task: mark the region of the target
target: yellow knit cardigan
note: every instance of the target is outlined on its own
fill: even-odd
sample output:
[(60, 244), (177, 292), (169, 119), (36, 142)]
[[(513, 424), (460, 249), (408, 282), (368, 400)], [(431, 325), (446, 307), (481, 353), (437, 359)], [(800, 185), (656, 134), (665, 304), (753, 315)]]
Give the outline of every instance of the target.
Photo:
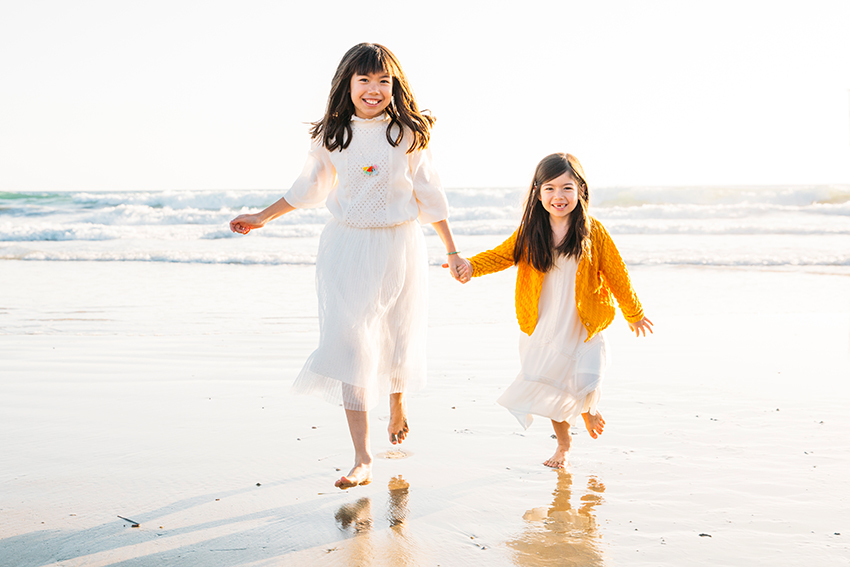
[[(634, 323), (644, 317), (644, 312), (630, 281), (627, 269), (610, 235), (599, 221), (591, 217), (590, 249), (583, 252), (577, 269), (575, 287), (576, 303), (579, 316), (588, 333), (588, 339), (608, 327), (615, 317), (614, 296), (627, 322)], [(535, 270), (528, 262), (522, 261), (517, 266), (515, 301), (517, 318), (521, 330), (530, 336), (534, 330), (538, 317), (538, 305), (545, 273)], [(494, 249), (478, 254), (469, 259), (473, 266), (473, 277), (480, 276), (504, 270), (514, 265), (513, 255), (517, 231), (512, 236)]]

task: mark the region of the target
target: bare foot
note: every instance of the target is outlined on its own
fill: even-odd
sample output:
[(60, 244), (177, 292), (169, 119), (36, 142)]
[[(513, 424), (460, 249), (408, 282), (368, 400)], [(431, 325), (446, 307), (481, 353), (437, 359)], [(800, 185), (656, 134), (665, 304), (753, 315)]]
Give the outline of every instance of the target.
[(553, 456), (546, 460), (543, 464), (551, 468), (562, 469), (567, 459), (567, 456), (570, 449), (571, 443), (570, 425), (567, 421), (559, 422), (552, 420), (553, 429), (554, 429), (558, 443), (557, 448)]
[(371, 463), (362, 463), (354, 466), (348, 474), (349, 475), (342, 476), (335, 484), (336, 487), (344, 490), (350, 488), (357, 486), (364, 486), (369, 484), (372, 480)]
[(388, 429), (389, 439), (393, 445), (399, 444), (404, 441), (409, 430), (406, 418), (406, 409), (403, 397), (403, 393), (390, 394), (390, 416)]
[(582, 416), (584, 419), (587, 430), (590, 435), (593, 439), (597, 439), (603, 432), (605, 422), (601, 414), (598, 411), (594, 416), (589, 413), (583, 413)]
[(566, 462), (569, 451), (569, 445), (564, 446), (559, 443), (558, 447), (552, 457), (542, 463), (549, 467), (557, 469), (563, 469)]

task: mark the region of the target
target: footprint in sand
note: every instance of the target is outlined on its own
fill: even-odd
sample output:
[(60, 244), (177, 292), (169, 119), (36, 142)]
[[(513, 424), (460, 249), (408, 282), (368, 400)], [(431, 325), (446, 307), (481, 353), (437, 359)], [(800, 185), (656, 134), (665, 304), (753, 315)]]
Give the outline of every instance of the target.
[(380, 453), (377, 455), (379, 458), (390, 459), (404, 459), (410, 457), (413, 453), (408, 450), (388, 450), (388, 451)]

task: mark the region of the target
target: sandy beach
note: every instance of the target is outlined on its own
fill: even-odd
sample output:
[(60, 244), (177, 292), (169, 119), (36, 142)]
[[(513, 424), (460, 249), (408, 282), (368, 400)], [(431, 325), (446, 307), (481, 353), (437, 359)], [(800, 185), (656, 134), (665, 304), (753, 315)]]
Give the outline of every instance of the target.
[(429, 387), (408, 397), (412, 435), (400, 448), (386, 441), (386, 405), (372, 413), (372, 448), (378, 453), (373, 484), (342, 492), (332, 482), (350, 466), (352, 453), (342, 410), (316, 399), (288, 395), (292, 380), (318, 339), (312, 266), (258, 266), (114, 262), (2, 262), (0, 275), (0, 566), (510, 565), (840, 565), (850, 563), (850, 415), (850, 278), (845, 268), (760, 269), (638, 266), (632, 278), (657, 332), (651, 339), (634, 339), (620, 316), (606, 333), (614, 356), (601, 407), (608, 426), (596, 442), (581, 430), (575, 437), (568, 469), (559, 473), (539, 464), (554, 448), (549, 424), (538, 418), (527, 432), (494, 400), (518, 371), (512, 271), (459, 286), (437, 267), (430, 268)]
[[(850, 1), (788, 2), (398, 2), (382, 9), (356, 8), (349, 1), (0, 1), (0, 567), (850, 567), (850, 32)], [(557, 442), (550, 421), (538, 417), (527, 431), (497, 400), (520, 372), (514, 268), (460, 286), (440, 266), (455, 250), (467, 257), (497, 247), (520, 227), (527, 196), (560, 178), (534, 180), (537, 163), (554, 152), (568, 152), (581, 161), (589, 209), (616, 244), (655, 334), (637, 339), (619, 311), (604, 337), (610, 360), (602, 385), (603, 435), (594, 441), (579, 419), (565, 469), (546, 468)], [(420, 223), (428, 255), (427, 387), (406, 394), (409, 435), (399, 447), (388, 440), (388, 399), (370, 413), (374, 481), (342, 492), (333, 485), (353, 467), (354, 451), (343, 407), (291, 392), (293, 382), (319, 341), (316, 263), (352, 291), (377, 276), (393, 283), (421, 272), (398, 268), (417, 235), (407, 221)], [(288, 210), (297, 207), (245, 235), (229, 224), (243, 214)], [(422, 326), (380, 324), (379, 335), (419, 340)], [(374, 40), (380, 56), (342, 64), (353, 46)], [(319, 255), (319, 243), (332, 220), (341, 237)], [(325, 322), (349, 319), (347, 294)], [(393, 233), (398, 252), (382, 253), (375, 244)], [(415, 313), (420, 304), (406, 300), (391, 315)], [(345, 368), (351, 356), (327, 357)]]

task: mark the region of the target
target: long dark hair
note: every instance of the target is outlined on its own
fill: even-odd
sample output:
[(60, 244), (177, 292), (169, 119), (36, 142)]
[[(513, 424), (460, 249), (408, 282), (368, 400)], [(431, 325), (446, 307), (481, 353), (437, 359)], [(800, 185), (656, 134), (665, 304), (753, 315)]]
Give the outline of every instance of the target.
[(430, 130), (436, 120), (428, 111), (420, 112), (405, 75), (398, 60), (390, 50), (379, 44), (361, 43), (348, 50), (341, 60), (334, 75), (324, 117), (318, 121), (313, 123), (310, 132), (312, 139), (322, 137), (323, 144), (329, 151), (346, 149), (351, 142), (352, 132), (350, 121), (355, 110), (350, 91), (351, 78), (355, 75), (366, 75), (374, 73), (388, 73), (392, 78), (392, 101), (385, 111), (391, 119), (386, 132), (387, 141), (394, 147), (398, 146), (403, 137), (405, 128), (412, 132), (413, 139), (407, 153), (427, 148), (430, 138)]
[[(514, 262), (519, 263), (522, 259), (529, 263), (538, 271), (547, 272), (553, 265), (557, 254), (572, 256), (579, 260), (584, 250), (590, 246), (590, 218), (587, 212), (589, 201), (589, 192), (583, 168), (577, 158), (570, 154), (556, 153), (543, 158), (537, 165), (525, 204), (522, 220), (519, 228), (514, 250)], [(578, 184), (578, 194), (577, 205), (570, 215), (570, 225), (562, 242), (554, 244), (548, 211), (544, 209), (540, 197), (541, 186), (565, 173), (569, 173)]]

